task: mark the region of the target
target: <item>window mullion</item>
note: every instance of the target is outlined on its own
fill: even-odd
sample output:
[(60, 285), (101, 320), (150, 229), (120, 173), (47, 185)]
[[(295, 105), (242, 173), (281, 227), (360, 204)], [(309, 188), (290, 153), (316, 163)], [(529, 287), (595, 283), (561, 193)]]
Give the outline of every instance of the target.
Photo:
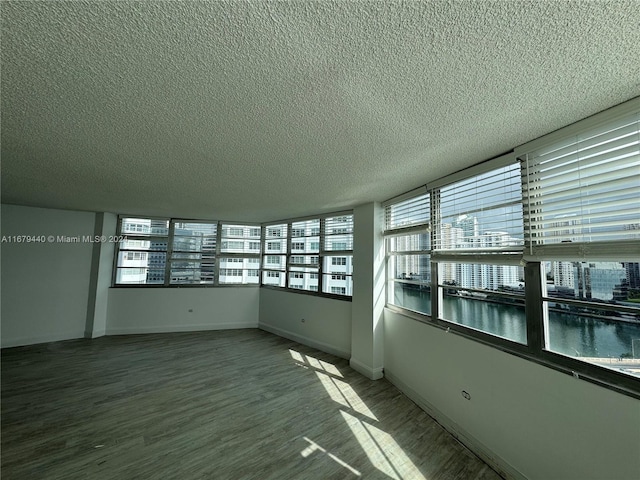
[(170, 285), (171, 275), (171, 269), (173, 249), (174, 238), (175, 230), (175, 220), (169, 220), (169, 229), (167, 241), (167, 247), (165, 267), (164, 286)]
[(292, 221), (287, 224), (286, 252), (285, 263), (285, 288), (290, 288), (290, 259), (292, 248), (292, 233), (293, 235), (292, 226)]
[(325, 242), (325, 229), (326, 225), (325, 218), (320, 218), (319, 244), (318, 257), (318, 292), (320, 293), (324, 291), (324, 276)]
[(431, 287), (431, 319), (436, 320), (442, 318), (442, 297), (443, 295), (442, 290), (439, 286), (439, 267), (438, 262), (431, 262)]
[(218, 221), (216, 224), (216, 247), (215, 254), (214, 285), (219, 285), (220, 269), (220, 262), (222, 247), (222, 222)]
[(545, 277), (542, 272), (542, 264), (539, 262), (528, 262), (525, 267), (525, 311), (527, 327), (527, 343), (532, 356), (540, 357), (545, 346), (545, 341), (544, 339), (547, 334), (545, 326), (546, 324), (543, 309), (543, 281)]

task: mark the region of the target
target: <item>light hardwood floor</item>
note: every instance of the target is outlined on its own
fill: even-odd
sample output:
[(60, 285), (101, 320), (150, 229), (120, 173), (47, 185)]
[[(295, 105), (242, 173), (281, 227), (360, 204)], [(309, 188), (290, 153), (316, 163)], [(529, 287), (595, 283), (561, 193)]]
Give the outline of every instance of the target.
[(2, 350), (1, 479), (266, 479), (390, 479), (405, 480), (468, 479), (495, 480), (501, 478), (386, 380), (370, 381), (350, 368), (347, 361), (257, 329), (107, 337), (90, 340), (75, 340)]

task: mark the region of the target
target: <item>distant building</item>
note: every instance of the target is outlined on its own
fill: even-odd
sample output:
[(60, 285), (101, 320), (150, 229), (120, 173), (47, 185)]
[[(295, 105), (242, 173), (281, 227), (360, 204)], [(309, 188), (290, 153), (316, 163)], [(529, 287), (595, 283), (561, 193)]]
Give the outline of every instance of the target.
[(574, 262), (574, 294), (577, 299), (589, 299), (607, 301), (614, 299), (614, 291), (616, 287), (626, 280), (626, 271), (621, 262), (600, 262), (596, 263), (582, 262)]
[(553, 261), (551, 270), (553, 277), (555, 286), (560, 287), (566, 287), (573, 288), (575, 287), (574, 262), (562, 261)]

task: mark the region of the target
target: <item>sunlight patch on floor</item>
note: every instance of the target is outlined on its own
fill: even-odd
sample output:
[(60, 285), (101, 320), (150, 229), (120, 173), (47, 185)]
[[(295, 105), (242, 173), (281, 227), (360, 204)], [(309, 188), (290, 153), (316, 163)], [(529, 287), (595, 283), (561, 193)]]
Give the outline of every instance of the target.
[(297, 362), (305, 366), (310, 366), (317, 370), (324, 371), (334, 376), (343, 377), (342, 373), (338, 369), (335, 365), (318, 359), (312, 356), (308, 355), (304, 355), (292, 349), (289, 349), (289, 352), (292, 358)]
[(348, 408), (352, 407), (334, 383), (331, 377), (325, 374), (316, 371), (316, 374), (327, 392), (332, 400)]
[(344, 377), (343, 376), (339, 370), (335, 366), (335, 365), (319, 360), (320, 363), (324, 370), (331, 374), (335, 376), (342, 377)]
[(315, 371), (322, 384), (330, 396), (332, 400), (340, 404), (372, 419), (373, 420), (378, 420), (375, 416), (348, 383), (332, 377), (321, 372)]
[(296, 361), (302, 363), (304, 363), (304, 360), (301, 354), (295, 350), (289, 349), (289, 352), (292, 358)]
[(377, 421), (378, 419), (362, 400), (352, 387), (346, 382), (342, 381), (338, 379), (332, 379), (333, 382), (347, 401), (353, 410), (372, 419)]
[(346, 468), (356, 475), (361, 477), (361, 472), (351, 466), (336, 456), (320, 446), (316, 443), (306, 437), (303, 437), (310, 445), (300, 452), (302, 456), (306, 458), (315, 452), (320, 452), (326, 455), (331, 459), (340, 465)]
[[(317, 376), (326, 391), (332, 400), (353, 413), (340, 409), (340, 413), (367, 456), (372, 465), (378, 470), (394, 480), (427, 480), (391, 435), (377, 427), (367, 420), (359, 417), (366, 417), (374, 422), (378, 422), (377, 418), (362, 400), (350, 384), (336, 377), (344, 377), (335, 366), (309, 355), (304, 355), (289, 348), (289, 353), (298, 366), (314, 369)], [(306, 437), (302, 437), (310, 444), (299, 453), (306, 458), (318, 451), (325, 455), (360, 477), (360, 472)]]
[(344, 411), (341, 411), (342, 416), (365, 452), (373, 466), (394, 480), (426, 480), (420, 471), (411, 461), (391, 436), (385, 432), (371, 425)]

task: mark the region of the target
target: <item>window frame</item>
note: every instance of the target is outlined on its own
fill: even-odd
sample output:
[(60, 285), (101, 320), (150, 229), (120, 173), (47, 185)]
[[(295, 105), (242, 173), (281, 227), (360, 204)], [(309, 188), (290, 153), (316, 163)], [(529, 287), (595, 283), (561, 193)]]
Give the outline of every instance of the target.
[[(265, 288), (288, 291), (294, 293), (325, 297), (347, 301), (352, 301), (352, 293), (345, 287), (346, 294), (336, 294), (324, 291), (325, 277), (334, 274), (344, 275), (347, 282), (352, 281), (353, 274), (340, 272), (336, 273), (325, 271), (324, 261), (326, 257), (345, 257), (345, 263), (341, 266), (352, 271), (353, 257), (353, 249), (348, 247), (353, 244), (353, 210), (274, 221), (262, 224), (264, 232), (273, 231), (274, 227), (284, 227), (285, 232), (280, 231), (281, 235), (265, 237), (263, 253), (264, 258), (262, 272), (277, 271), (284, 275), (284, 286), (268, 284), (264, 282), (264, 276), (261, 276), (260, 287)], [(346, 227), (349, 231), (336, 234), (337, 237), (350, 237), (350, 242), (346, 243), (347, 250), (329, 250), (325, 248), (327, 239), (334, 235), (327, 233), (327, 220), (337, 217), (348, 217), (350, 225)], [(303, 274), (305, 280), (314, 280), (313, 284), (307, 285), (308, 289), (303, 289), (290, 286), (290, 281), (294, 274)], [(274, 241), (286, 241), (286, 253), (278, 253), (270, 252), (267, 248), (267, 242)], [(272, 255), (276, 255), (285, 258), (284, 267), (278, 268), (270, 268), (265, 259)], [(318, 221), (318, 226), (308, 225), (303, 228), (295, 224)], [(312, 263), (296, 263), (300, 257), (308, 257)], [(304, 248), (299, 248), (302, 243)]]
[[(547, 295), (544, 261), (559, 259), (563, 252), (569, 252), (567, 260), (575, 260), (575, 246), (560, 244), (556, 247), (546, 247), (553, 255), (545, 260), (527, 255), (526, 237), (520, 251), (506, 253), (443, 252), (437, 253), (433, 251), (435, 230), (429, 227), (436, 224), (439, 215), (436, 192), (443, 186), (487, 172), (507, 162), (516, 163), (527, 152), (596, 126), (605, 124), (630, 113), (640, 111), (640, 97), (521, 146), (506, 154), (437, 180), (432, 183), (383, 202), (384, 207), (416, 197), (426, 192), (431, 194), (430, 226), (422, 224), (404, 229), (388, 229), (382, 232), (385, 242), (387, 262), (387, 280), (388, 296), (390, 282), (395, 282), (390, 271), (390, 258), (400, 253), (391, 251), (389, 239), (394, 236), (431, 230), (431, 252), (400, 252), (414, 254), (431, 253), (431, 292), (438, 292), (431, 295), (431, 314), (422, 313), (392, 304), (387, 296), (386, 309), (432, 326), (464, 337), (577, 378), (596, 384), (640, 400), (640, 377), (631, 375), (593, 363), (552, 351), (545, 340), (545, 335), (550, 335), (546, 326), (545, 302), (557, 300)], [(526, 345), (442, 319), (442, 296), (438, 284), (438, 266), (445, 261), (465, 263), (518, 264), (524, 266), (524, 293), (527, 339)], [(611, 253), (602, 258), (602, 249), (598, 248), (597, 256), (590, 257), (581, 252), (580, 261), (595, 262), (601, 261), (637, 263), (640, 259), (640, 242), (636, 240), (626, 243), (623, 249), (610, 249)], [(623, 306), (612, 310), (632, 310), (637, 315), (637, 308)], [(523, 221), (526, 236), (527, 219), (523, 214)]]
[[(117, 236), (125, 236), (129, 240), (138, 240), (147, 241), (151, 238), (166, 238), (167, 244), (166, 250), (160, 250), (166, 254), (165, 263), (162, 268), (164, 272), (164, 283), (135, 283), (128, 284), (116, 283), (118, 269), (124, 268), (117, 265), (120, 252), (147, 252), (151, 250), (135, 249), (122, 249), (120, 243), (115, 249), (113, 263), (113, 270), (111, 288), (207, 288), (230, 287), (248, 287), (257, 288), (261, 286), (259, 282), (247, 283), (220, 282), (220, 260), (230, 258), (253, 259), (258, 261), (257, 268), (242, 268), (247, 271), (254, 270), (263, 271), (261, 266), (263, 238), (261, 224), (249, 222), (235, 222), (215, 220), (159, 217), (123, 214), (119, 214), (117, 221)], [(213, 282), (207, 283), (171, 283), (171, 265), (174, 253), (189, 253), (187, 252), (174, 252), (173, 245), (175, 238), (175, 225), (181, 223), (198, 223), (216, 225), (215, 248), (213, 256), (214, 272)], [(122, 232), (123, 222), (127, 218), (136, 218), (144, 220), (168, 222), (168, 231), (166, 237), (162, 236), (138, 233), (134, 234)], [(259, 253), (236, 253), (222, 252), (222, 241), (230, 241), (259, 242)], [(222, 230), (223, 225), (228, 226), (236, 225), (249, 228), (249, 232), (255, 229), (259, 229), (261, 233), (260, 237), (248, 236), (243, 239), (239, 237), (223, 237)], [(227, 269), (231, 267), (222, 267)]]

